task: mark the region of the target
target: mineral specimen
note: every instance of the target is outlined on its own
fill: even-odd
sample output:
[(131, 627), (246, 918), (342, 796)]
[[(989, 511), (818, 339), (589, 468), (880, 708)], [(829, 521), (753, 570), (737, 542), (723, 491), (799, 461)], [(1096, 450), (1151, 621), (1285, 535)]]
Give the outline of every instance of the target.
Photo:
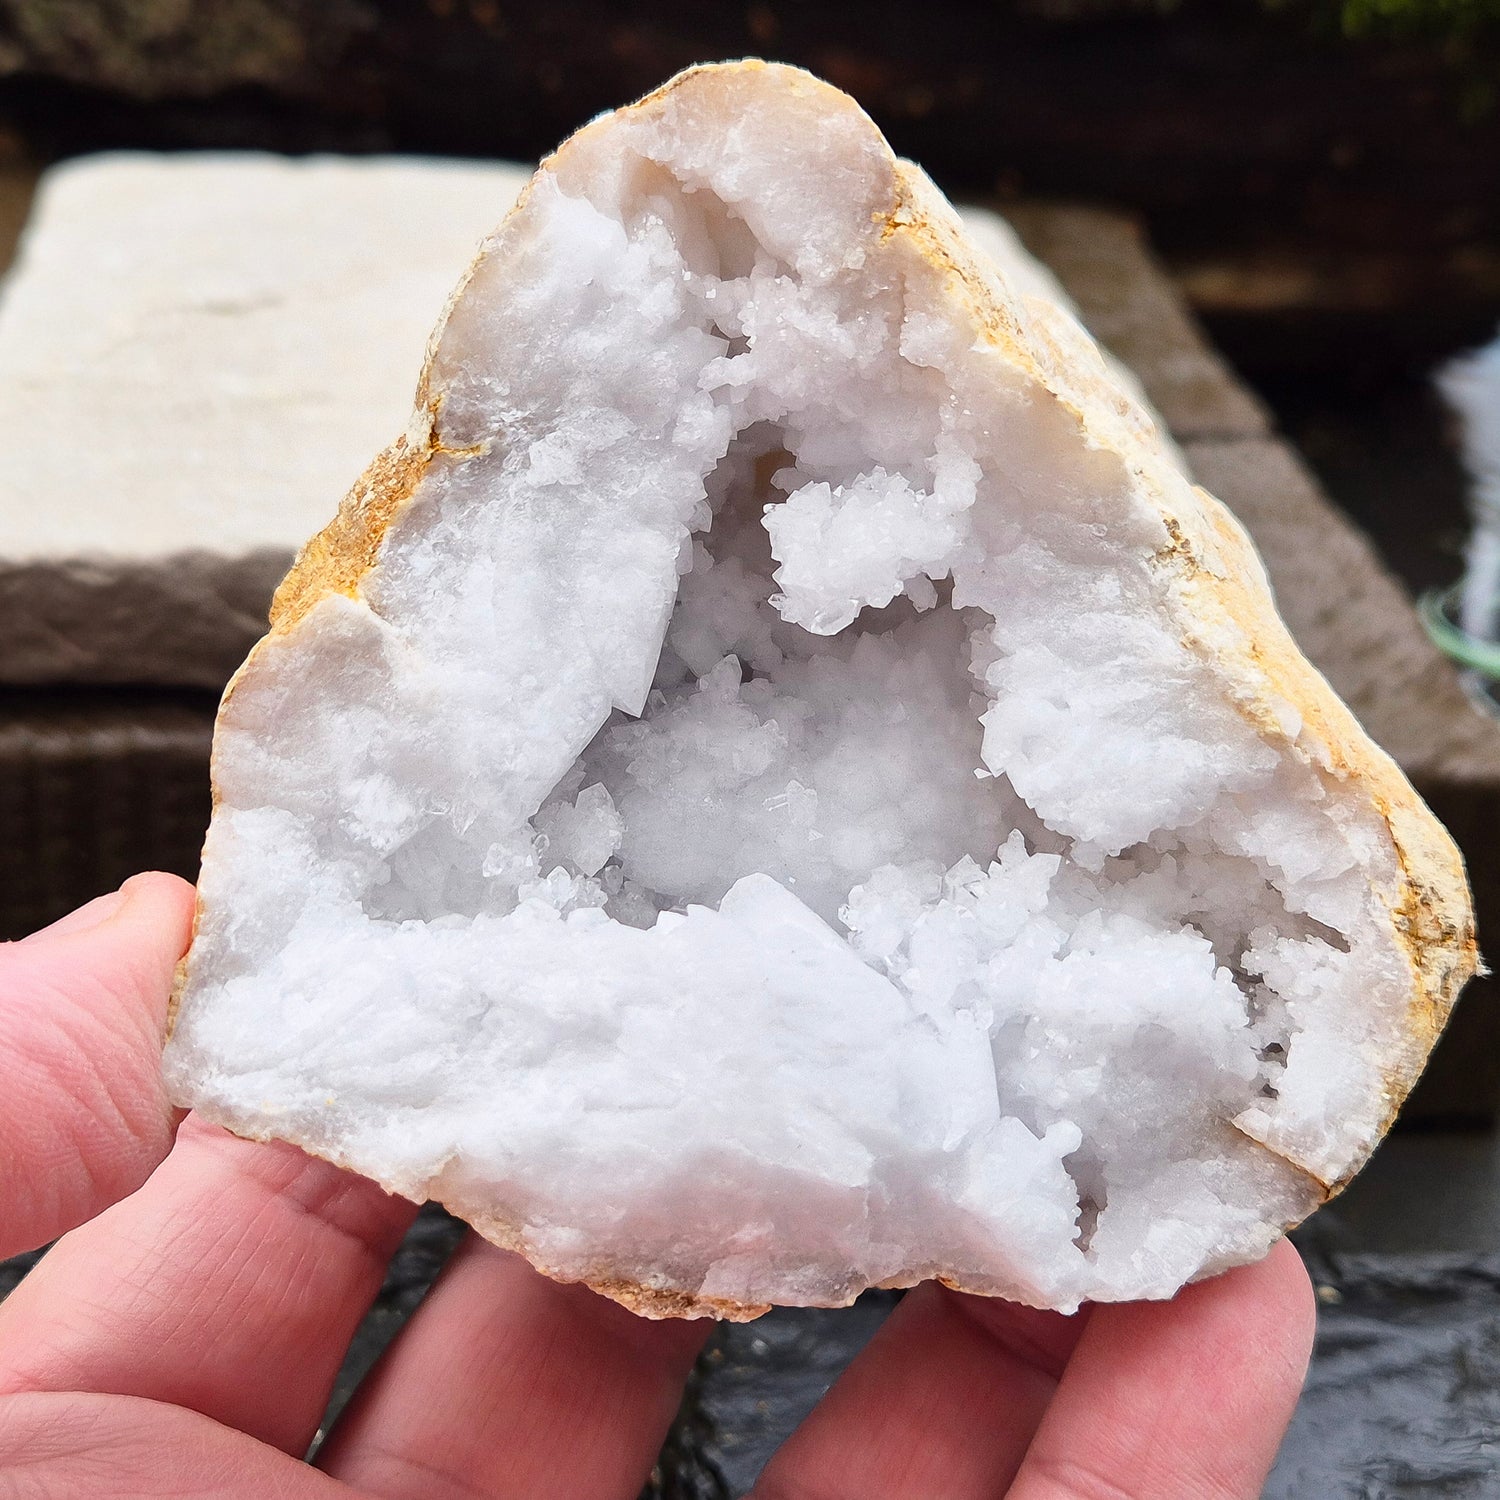
[(897, 160), (854, 102), (798, 70), (749, 63), (691, 70), (639, 104), (590, 124), (547, 161), (449, 302), (406, 434), (376, 461), (278, 593), (272, 628), (226, 694), (214, 753), (217, 807), (166, 1067), (176, 1098), (246, 1135), (284, 1137), (413, 1197), (436, 1197), (555, 1277), (583, 1280), (645, 1312), (750, 1316), (772, 1303), (842, 1304), (866, 1287), (930, 1278), (1043, 1306), (1168, 1295), (1187, 1280), (1255, 1257), (1359, 1167), (1413, 1080), (1475, 955), (1463, 870), (1447, 836), (1290, 643), (1244, 534), (1184, 472), (1144, 408), (1034, 273), (985, 257), (920, 170)]

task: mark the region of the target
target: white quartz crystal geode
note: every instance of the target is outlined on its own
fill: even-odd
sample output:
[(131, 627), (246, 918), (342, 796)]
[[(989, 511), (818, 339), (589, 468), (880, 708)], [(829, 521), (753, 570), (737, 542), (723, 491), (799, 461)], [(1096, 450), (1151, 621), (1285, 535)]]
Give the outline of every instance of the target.
[(1289, 642), (1244, 535), (1187, 477), (1144, 408), (1024, 262), (1001, 267), (970, 246), (945, 200), (840, 92), (790, 68), (741, 64), (698, 69), (574, 136), (541, 170), (454, 295), (422, 376), (414, 420), (301, 557), (221, 710), (198, 921), (165, 1061), (174, 1097), (247, 1136), (286, 1138), (415, 1198), (436, 1197), (553, 1276), (586, 1281), (645, 1313), (750, 1316), (772, 1303), (827, 1304), (928, 1277), (1042, 1306), (1168, 1295), (1187, 1280), (1255, 1257), (1359, 1167), (1410, 1086), (1476, 954), (1461, 864), (1444, 832)]

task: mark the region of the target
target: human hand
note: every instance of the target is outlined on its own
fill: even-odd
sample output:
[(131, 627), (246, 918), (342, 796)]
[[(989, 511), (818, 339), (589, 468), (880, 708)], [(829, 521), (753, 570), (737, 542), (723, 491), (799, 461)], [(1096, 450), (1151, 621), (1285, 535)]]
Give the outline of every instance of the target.
[[(708, 1325), (643, 1321), (583, 1289), (549, 1281), (471, 1235), (351, 1403), (311, 1467), (302, 1463), (347, 1345), (414, 1210), (369, 1183), (280, 1144), (252, 1144), (190, 1119), (179, 1128), (162, 1090), (158, 1061), (172, 969), (187, 940), (192, 892), (173, 877), (148, 875), (0, 954), (0, 1052), (9, 1078), (0, 1099), (0, 1257), (67, 1234), (0, 1308), (0, 1493), (47, 1499), (84, 1495), (329, 1500), (378, 1497), (634, 1500), (652, 1464)], [(1296, 1253), (1283, 1243), (1266, 1261), (1187, 1290), (1171, 1303), (1102, 1307), (1070, 1319), (924, 1286), (909, 1295), (761, 1478), (760, 1500), (1249, 1500), (1258, 1494), (1297, 1396), (1310, 1345), (1313, 1299)]]

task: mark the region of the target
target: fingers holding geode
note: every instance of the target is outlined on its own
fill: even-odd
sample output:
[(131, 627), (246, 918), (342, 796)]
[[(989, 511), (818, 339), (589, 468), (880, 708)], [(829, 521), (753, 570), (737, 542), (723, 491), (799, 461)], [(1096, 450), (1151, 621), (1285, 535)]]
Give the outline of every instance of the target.
[(1136, 1500), (1258, 1500), (1296, 1404), (1311, 1350), (1315, 1316), (1311, 1286), (1295, 1249), (1282, 1240), (1263, 1261), (1186, 1288), (1170, 1302), (1124, 1304), (1095, 1308), (1006, 1500), (1057, 1500), (1061, 1497), (1107, 1495)]
[(344, 1351), (416, 1209), (366, 1181), (282, 1144), (251, 1144), (190, 1117), (172, 1153), (138, 1192), (62, 1239), (0, 1308), (0, 1395), (29, 1391), (79, 1391), (144, 1397), (191, 1409), (292, 1453), (303, 1454), (321, 1418)]
[(563, 1494), (585, 1500), (635, 1500), (656, 1458), (694, 1360), (712, 1325), (707, 1321), (646, 1321), (579, 1285), (551, 1282), (515, 1256), (471, 1236), (464, 1242), (422, 1305), (361, 1387), (319, 1454), (318, 1464), (366, 1494), (386, 1500), (443, 1500), (492, 1494), (511, 1500), (551, 1500)]
[(1068, 1317), (1000, 1301), (963, 1296), (929, 1283), (908, 1294), (815, 1410), (770, 1461), (754, 1491), (754, 1500), (856, 1500), (992, 1500), (1005, 1492), (1056, 1389), (1058, 1379), (1088, 1315)]
[(5, 1057), (5, 1086), (0, 1091), (0, 1190), (0, 1257), (41, 1246), (137, 1188), (171, 1147), (174, 1118), (161, 1076), (160, 1051), (174, 967), (189, 941), (192, 908), (192, 888), (172, 875), (154, 874), (133, 878), (119, 891), (97, 899), (26, 940), (0, 946), (0, 1056)]

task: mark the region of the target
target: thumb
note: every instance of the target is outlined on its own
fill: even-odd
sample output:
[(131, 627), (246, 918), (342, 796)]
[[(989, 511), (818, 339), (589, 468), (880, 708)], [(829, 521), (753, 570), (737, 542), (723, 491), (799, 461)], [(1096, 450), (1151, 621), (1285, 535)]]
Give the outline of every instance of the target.
[(0, 1053), (7, 1076), (0, 1094), (0, 1258), (34, 1248), (89, 1219), (139, 1186), (170, 1148), (177, 1118), (164, 1093), (160, 1057), (174, 966), (190, 940), (193, 888), (177, 877), (157, 873), (133, 877), (117, 892), (99, 898), (22, 942), (0, 945)]

